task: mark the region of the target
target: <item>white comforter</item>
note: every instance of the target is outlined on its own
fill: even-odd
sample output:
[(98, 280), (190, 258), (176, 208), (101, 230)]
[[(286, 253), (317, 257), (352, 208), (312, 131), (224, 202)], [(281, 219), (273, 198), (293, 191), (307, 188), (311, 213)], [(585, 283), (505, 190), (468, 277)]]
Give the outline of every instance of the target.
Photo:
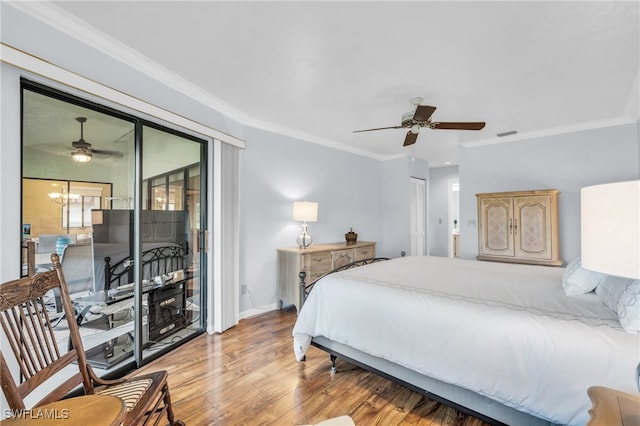
[(431, 257), (407, 257), (378, 263), (329, 275), (317, 283), (300, 313), (293, 331), (295, 356), (300, 361), (306, 352), (313, 336), (322, 336), (446, 382), (470, 389), (510, 406), (556, 423), (582, 425), (588, 421), (591, 403), (585, 390), (592, 385), (606, 386), (636, 394), (635, 370), (640, 360), (640, 334), (624, 332), (614, 312), (608, 309), (594, 293), (569, 297), (564, 295), (561, 284), (562, 268), (558, 268)]

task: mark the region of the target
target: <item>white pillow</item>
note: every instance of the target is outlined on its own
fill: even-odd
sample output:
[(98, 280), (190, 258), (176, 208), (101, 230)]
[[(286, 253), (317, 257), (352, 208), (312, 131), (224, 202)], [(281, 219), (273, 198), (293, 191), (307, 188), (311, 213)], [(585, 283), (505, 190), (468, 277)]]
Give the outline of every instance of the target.
[(566, 295), (578, 295), (587, 293), (593, 291), (598, 285), (607, 275), (585, 269), (581, 266), (581, 257), (577, 257), (568, 264), (562, 277), (563, 288)]
[(640, 280), (636, 280), (613, 276), (607, 276), (599, 284), (595, 291), (600, 297), (605, 305), (617, 313), (620, 323), (626, 331), (635, 332), (640, 332)]

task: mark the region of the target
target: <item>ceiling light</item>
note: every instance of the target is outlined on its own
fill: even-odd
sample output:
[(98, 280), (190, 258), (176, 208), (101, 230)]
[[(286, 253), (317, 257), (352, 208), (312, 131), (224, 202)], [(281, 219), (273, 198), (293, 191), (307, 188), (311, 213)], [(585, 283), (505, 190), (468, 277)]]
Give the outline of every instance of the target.
[(71, 154), (73, 160), (79, 163), (87, 163), (91, 161), (92, 159), (92, 154), (90, 150), (83, 148), (76, 148)]

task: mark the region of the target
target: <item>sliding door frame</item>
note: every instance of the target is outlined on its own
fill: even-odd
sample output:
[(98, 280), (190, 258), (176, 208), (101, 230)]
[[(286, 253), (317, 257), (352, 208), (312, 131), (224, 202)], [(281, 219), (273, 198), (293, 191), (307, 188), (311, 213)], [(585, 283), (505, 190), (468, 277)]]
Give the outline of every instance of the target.
[[(142, 203), (143, 167), (142, 163), (143, 143), (143, 127), (145, 126), (166, 132), (196, 142), (200, 143), (201, 186), (200, 197), (200, 226), (207, 228), (209, 219), (206, 193), (208, 185), (207, 172), (209, 140), (173, 129), (135, 114), (119, 110), (52, 86), (23, 76), (20, 80), (20, 92), (21, 112), (24, 106), (24, 91), (28, 90), (67, 103), (91, 110), (132, 123), (135, 129), (133, 156), (134, 160), (133, 209), (133, 237), (132, 246), (134, 255), (134, 275), (138, 283), (142, 282), (142, 266), (140, 253), (142, 252)], [(148, 363), (178, 346), (205, 332), (205, 326), (207, 322), (207, 276), (208, 250), (202, 247), (200, 257), (201, 268), (199, 277), (200, 295), (199, 325), (197, 329), (177, 342), (143, 357), (143, 315), (134, 315), (134, 353), (133, 360), (119, 364), (103, 376), (106, 378), (119, 377), (125, 372)], [(143, 313), (143, 297), (142, 286), (134, 286), (134, 312)], [(21, 130), (20, 177), (24, 177), (23, 161), (24, 153), (22, 138), (25, 133)], [(22, 130), (25, 124), (22, 111), (20, 117)], [(21, 218), (23, 209), (22, 200), (19, 204)], [(205, 231), (201, 230), (201, 242), (206, 241), (202, 236)], [(23, 190), (21, 183), (20, 194)]]

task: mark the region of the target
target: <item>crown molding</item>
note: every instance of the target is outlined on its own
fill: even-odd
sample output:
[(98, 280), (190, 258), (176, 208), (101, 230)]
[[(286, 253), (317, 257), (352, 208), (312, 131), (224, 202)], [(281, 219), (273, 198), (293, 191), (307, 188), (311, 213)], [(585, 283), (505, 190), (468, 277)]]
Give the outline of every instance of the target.
[(519, 133), (511, 136), (490, 138), (469, 142), (462, 142), (461, 146), (468, 148), (527, 140), (562, 134), (579, 132), (635, 123), (638, 119), (624, 116), (607, 120), (603, 120), (579, 123), (574, 125), (551, 128), (545, 129), (538, 131)]
[(0, 61), (46, 79), (80, 91), (110, 102), (168, 122), (206, 137), (217, 139), (240, 148), (245, 148), (245, 141), (236, 137), (217, 130), (200, 123), (144, 101), (112, 88), (69, 71), (35, 56), (17, 49), (0, 41)]
[(131, 67), (166, 86), (174, 89), (205, 106), (219, 112), (242, 125), (275, 133), (331, 148), (382, 161), (387, 160), (387, 156), (380, 155), (373, 152), (352, 147), (345, 144), (330, 140), (265, 121), (249, 115), (235, 108), (178, 75), (165, 68), (128, 46), (114, 39), (98, 29), (91, 27), (86, 23), (47, 0), (38, 2), (12, 2), (11, 6), (55, 29), (105, 54), (114, 60)]
[(243, 122), (250, 122), (251, 118), (239, 110), (224, 102), (153, 61), (134, 49), (114, 39), (105, 33), (89, 25), (75, 16), (47, 0), (36, 2), (12, 2), (11, 6), (55, 29), (108, 56), (113, 59), (130, 67), (167, 86), (184, 93), (191, 98), (226, 115), (230, 118)]

